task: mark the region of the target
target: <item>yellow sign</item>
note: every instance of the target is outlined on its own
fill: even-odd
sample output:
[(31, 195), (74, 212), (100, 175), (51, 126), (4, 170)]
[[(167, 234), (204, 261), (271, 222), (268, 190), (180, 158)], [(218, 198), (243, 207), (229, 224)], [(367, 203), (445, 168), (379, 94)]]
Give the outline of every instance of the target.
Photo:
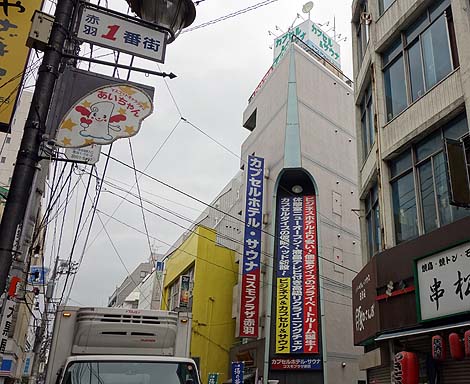
[(29, 52), (29, 48), (25, 45), (31, 26), (31, 20), (35, 11), (40, 9), (43, 0), (34, 0), (6, 1), (0, 2), (0, 131), (6, 131), (10, 122), (14, 108), (17, 95), (22, 81), (24, 69)]
[(291, 337), (290, 333), (291, 311), (291, 278), (277, 278), (277, 292), (276, 315), (276, 354), (286, 354), (290, 353), (290, 343)]

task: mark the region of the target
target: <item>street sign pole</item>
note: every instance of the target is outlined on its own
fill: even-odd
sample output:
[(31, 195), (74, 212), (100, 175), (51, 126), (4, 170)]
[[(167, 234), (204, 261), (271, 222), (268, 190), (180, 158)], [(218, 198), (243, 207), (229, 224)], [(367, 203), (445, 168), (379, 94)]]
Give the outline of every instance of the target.
[(22, 229), (22, 222), (26, 212), (28, 200), (32, 187), (37, 164), (39, 160), (39, 149), (41, 140), (45, 130), (45, 124), (55, 83), (59, 75), (59, 68), (62, 58), (62, 53), (68, 34), (74, 8), (74, 0), (58, 0), (55, 15), (55, 19), (48, 44), (38, 74), (38, 78), (23, 135), (14, 170), (8, 197), (0, 226), (0, 294), (4, 292), (6, 287), (9, 273), (13, 260), (20, 253), (19, 241)]

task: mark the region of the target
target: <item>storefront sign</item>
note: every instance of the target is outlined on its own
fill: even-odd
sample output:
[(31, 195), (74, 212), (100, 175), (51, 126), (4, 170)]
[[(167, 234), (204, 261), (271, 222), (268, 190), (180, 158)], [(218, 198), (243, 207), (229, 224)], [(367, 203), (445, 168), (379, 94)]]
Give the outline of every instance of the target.
[(354, 344), (358, 345), (363, 342), (372, 337), (379, 331), (379, 321), (378, 304), (376, 300), (377, 294), (376, 285), (377, 287), (377, 277), (375, 260), (371, 260), (358, 274), (353, 280), (352, 285), (352, 295), (354, 330)]
[(56, 146), (71, 148), (77, 148), (99, 144), (103, 145), (110, 144), (120, 138), (126, 138), (136, 135), (139, 131), (143, 120), (152, 114), (153, 104), (147, 93), (140, 89), (131, 85), (111, 85), (96, 89), (75, 103), (61, 121), (56, 139)]
[(278, 210), (278, 220), (276, 274), (277, 289), (276, 302), (276, 338), (275, 353), (280, 354), (319, 354), (319, 320), (318, 279), (318, 253), (316, 219), (316, 196), (300, 196), (298, 197), (284, 197), (280, 199)]
[(218, 384), (218, 378), (219, 374), (217, 373), (209, 373), (208, 378), (208, 384)]
[(32, 266), (30, 269), (30, 273), (28, 279), (28, 283), (36, 285), (44, 285), (46, 280), (46, 276), (49, 268), (45, 268), (37, 266)]
[(4, 305), (0, 326), (0, 356), (4, 354), (5, 352), (8, 340), (8, 336), (11, 330), (14, 310), (15, 310), (16, 303), (11, 298), (7, 298)]
[(16, 370), (16, 366), (15, 362), (11, 357), (7, 358), (4, 357), (1, 361), (0, 368), (0, 376), (8, 376), (10, 377), (14, 375)]
[(29, 377), (31, 374), (33, 359), (33, 353), (27, 353), (24, 362), (23, 370), (22, 375), (24, 377)]
[(423, 321), (446, 316), (454, 315), (470, 311), (470, 243), (466, 243), (434, 254), (420, 259), (416, 261), (416, 270), (415, 275), (420, 304), (418, 310), (419, 319)]
[(117, 17), (103, 11), (84, 7), (82, 14), (79, 29), (77, 35), (79, 39), (98, 45), (145, 58), (158, 62), (163, 63), (164, 61), (166, 45), (166, 37), (164, 33), (155, 29), (135, 22), (129, 19), (125, 20), (125, 14), (121, 17)]
[(68, 160), (80, 162), (92, 165), (96, 164), (99, 160), (100, 155), (101, 151), (101, 145), (92, 145), (88, 147), (78, 148), (68, 148), (64, 151), (65, 156)]
[(248, 158), (247, 170), (245, 216), (245, 226), (242, 277), (240, 316), (240, 337), (258, 337), (260, 281), (261, 252), (262, 213), (263, 197), (264, 165), (264, 159), (250, 155)]
[(274, 57), (273, 66), (277, 66), (280, 60), (287, 51), (289, 44), (293, 41), (299, 40), (303, 42), (315, 51), (319, 55), (337, 68), (341, 68), (341, 57), (339, 44), (325, 33), (318, 25), (309, 20), (307, 20), (299, 25), (290, 29), (287, 33), (275, 39), (274, 44)]
[(189, 304), (190, 290), (190, 277), (188, 276), (181, 276), (180, 291), (180, 302), (179, 307), (182, 308), (187, 308)]
[(232, 362), (232, 367), (231, 365), (232, 371), (232, 384), (243, 384), (244, 382), (244, 363), (242, 362)]
[(321, 359), (303, 358), (298, 359), (296, 358), (286, 358), (288, 359), (280, 358), (275, 358), (271, 360), (271, 369), (274, 370), (322, 370), (322, 363)]
[(19, 89), (23, 79), (23, 72), (29, 53), (29, 49), (25, 44), (27, 38), (31, 27), (31, 20), (35, 11), (41, 8), (42, 0), (14, 1), (2, 1), (0, 8), (0, 113), (0, 132), (7, 132), (13, 113)]

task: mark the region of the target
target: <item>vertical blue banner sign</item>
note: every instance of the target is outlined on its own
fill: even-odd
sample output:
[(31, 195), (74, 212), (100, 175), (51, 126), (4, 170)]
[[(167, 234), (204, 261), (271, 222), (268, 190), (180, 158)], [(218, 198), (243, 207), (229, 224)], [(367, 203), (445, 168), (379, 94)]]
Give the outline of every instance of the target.
[(245, 217), (244, 245), (242, 267), (242, 283), (240, 305), (240, 323), (239, 336), (257, 338), (258, 336), (259, 319), (260, 283), (261, 275), (260, 271), (261, 263), (261, 243), (262, 221), (263, 190), (264, 174), (264, 159), (253, 156), (249, 156), (247, 165), (246, 194)]
[(244, 378), (244, 363), (242, 362), (232, 362), (232, 384), (243, 384)]

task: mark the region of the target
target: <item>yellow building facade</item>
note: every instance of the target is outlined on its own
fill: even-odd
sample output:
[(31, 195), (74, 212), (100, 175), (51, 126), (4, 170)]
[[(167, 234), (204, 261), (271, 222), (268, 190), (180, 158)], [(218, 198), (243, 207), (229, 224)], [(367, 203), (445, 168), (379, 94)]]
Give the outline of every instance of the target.
[(209, 373), (219, 373), (219, 383), (228, 379), (229, 355), (230, 348), (235, 344), (235, 321), (232, 317), (232, 302), (233, 288), (237, 284), (238, 266), (235, 262), (235, 252), (229, 249), (216, 244), (216, 231), (198, 225), (191, 234), (167, 259), (165, 267), (164, 289), (162, 307), (169, 310), (180, 310), (181, 276), (190, 276), (188, 309), (192, 311), (193, 320), (190, 352), (192, 358), (199, 358), (202, 382), (206, 382)]

